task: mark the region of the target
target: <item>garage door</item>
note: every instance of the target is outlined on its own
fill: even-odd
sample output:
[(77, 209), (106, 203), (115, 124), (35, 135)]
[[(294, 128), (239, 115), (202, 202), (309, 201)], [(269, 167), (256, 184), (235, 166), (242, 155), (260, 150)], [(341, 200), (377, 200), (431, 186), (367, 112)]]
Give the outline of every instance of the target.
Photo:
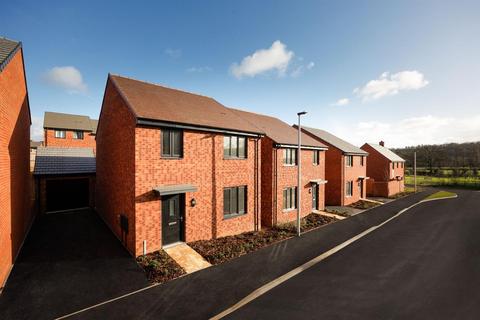
[(87, 207), (89, 206), (89, 178), (80, 178), (78, 179), (62, 179), (46, 180), (46, 186), (47, 212), (66, 210)]

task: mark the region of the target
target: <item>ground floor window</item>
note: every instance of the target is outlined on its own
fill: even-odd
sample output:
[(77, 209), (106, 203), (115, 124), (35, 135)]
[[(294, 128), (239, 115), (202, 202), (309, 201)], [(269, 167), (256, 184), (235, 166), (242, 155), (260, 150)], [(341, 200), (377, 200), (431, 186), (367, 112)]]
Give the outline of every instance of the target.
[(348, 197), (353, 195), (353, 181), (347, 181), (346, 184), (346, 196)]
[(290, 188), (285, 188), (283, 191), (283, 209), (285, 210), (296, 209), (297, 207), (297, 187), (288, 187)]
[(228, 217), (245, 214), (247, 213), (247, 186), (240, 186), (234, 187), (224, 188), (224, 217)]

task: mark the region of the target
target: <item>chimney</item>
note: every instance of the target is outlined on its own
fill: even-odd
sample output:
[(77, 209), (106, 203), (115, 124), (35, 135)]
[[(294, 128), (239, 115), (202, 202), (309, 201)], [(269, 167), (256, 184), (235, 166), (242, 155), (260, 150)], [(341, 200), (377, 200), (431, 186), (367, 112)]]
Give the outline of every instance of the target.
[(383, 140), (379, 142), (379, 145), (383, 147), (384, 147), (385, 144)]

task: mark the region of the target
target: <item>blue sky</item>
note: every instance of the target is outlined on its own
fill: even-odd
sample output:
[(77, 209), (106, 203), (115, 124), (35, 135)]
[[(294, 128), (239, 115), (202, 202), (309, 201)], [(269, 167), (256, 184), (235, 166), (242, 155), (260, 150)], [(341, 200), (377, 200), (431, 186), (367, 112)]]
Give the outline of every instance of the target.
[(225, 105), (276, 116), (289, 123), (296, 122), (296, 112), (304, 109), (309, 112), (303, 120), (303, 124), (328, 130), (356, 144), (385, 140), (388, 146), (480, 140), (480, 64), (478, 60), (480, 56), (480, 5), (478, 1), (171, 1), (132, 2), (108, 1), (61, 1), (55, 2), (17, 1), (4, 3), (0, 12), (0, 35), (23, 42), (32, 115), (34, 120), (33, 133), (37, 139), (41, 131), (43, 111), (53, 111), (83, 114), (98, 117), (107, 76), (109, 72), (165, 85), (213, 97)]

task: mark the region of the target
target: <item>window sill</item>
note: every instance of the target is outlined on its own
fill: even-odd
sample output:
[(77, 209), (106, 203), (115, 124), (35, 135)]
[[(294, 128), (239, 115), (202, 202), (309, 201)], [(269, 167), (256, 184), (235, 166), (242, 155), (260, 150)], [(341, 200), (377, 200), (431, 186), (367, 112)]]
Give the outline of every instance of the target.
[(228, 220), (238, 217), (244, 216), (248, 213), (240, 213), (238, 214), (231, 214), (225, 215), (223, 216), (223, 220)]
[(248, 160), (248, 158), (246, 157), (224, 157), (223, 160)]
[(294, 211), (298, 210), (296, 209), (298, 208), (291, 208), (289, 209), (283, 209), (282, 212), (284, 213), (288, 213)]
[(298, 165), (294, 164), (283, 164), (284, 167), (295, 167)]
[(161, 159), (170, 160), (179, 160), (183, 159), (183, 157), (167, 156), (162, 155), (161, 158)]

